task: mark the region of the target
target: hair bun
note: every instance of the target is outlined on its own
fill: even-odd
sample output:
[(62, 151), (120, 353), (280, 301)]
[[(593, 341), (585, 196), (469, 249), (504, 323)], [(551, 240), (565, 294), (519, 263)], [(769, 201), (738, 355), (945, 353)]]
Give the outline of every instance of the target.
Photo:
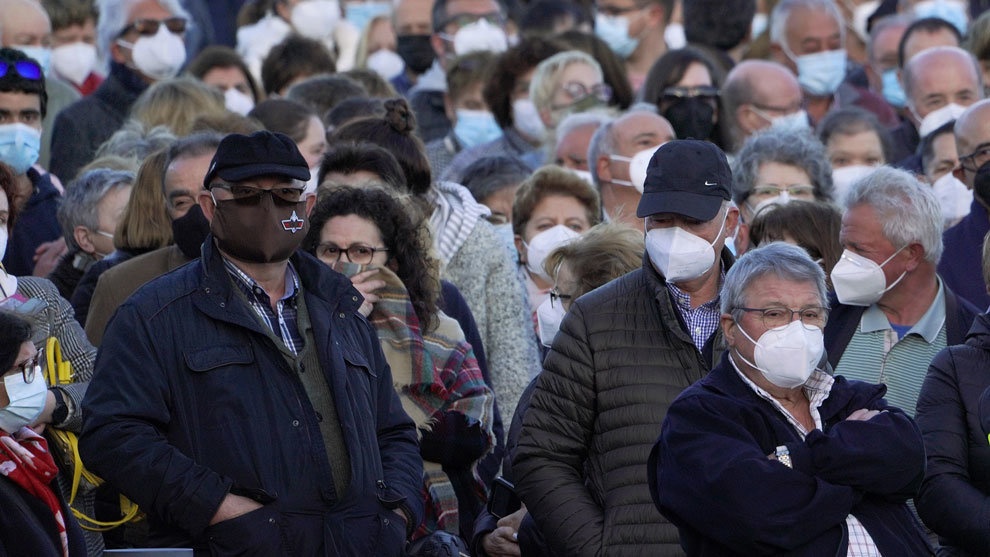
[(398, 99), (391, 99), (384, 102), (385, 113), (384, 120), (397, 132), (408, 135), (412, 134), (416, 128), (416, 124), (415, 117), (410, 108), (406, 100), (400, 98)]

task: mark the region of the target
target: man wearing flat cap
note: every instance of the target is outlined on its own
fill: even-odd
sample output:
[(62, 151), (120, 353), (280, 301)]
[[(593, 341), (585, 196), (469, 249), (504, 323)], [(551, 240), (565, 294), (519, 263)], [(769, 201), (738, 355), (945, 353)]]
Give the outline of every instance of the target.
[(724, 154), (710, 142), (678, 139), (662, 146), (651, 159), (636, 216), (644, 219), (646, 250), (643, 267), (577, 299), (563, 320), (537, 381), (513, 460), (517, 490), (556, 555), (682, 555), (677, 529), (652, 506), (645, 463), (670, 405), (681, 391), (704, 376), (719, 359), (725, 346), (718, 328), (720, 318), (719, 295), (723, 277), (733, 258), (723, 244), (734, 233), (739, 213), (730, 201), (731, 174)]
[(143, 286), (123, 304), (108, 324), (84, 406), (85, 426), (80, 445), (87, 466), (135, 502), (148, 514), (152, 547), (193, 547), (199, 555), (401, 555), (407, 535), (423, 516), (420, 489), (422, 470), (414, 424), (403, 411), (375, 332), (358, 312), (362, 299), (348, 280), (297, 248), (305, 235), (314, 198), (302, 193), (309, 173), (305, 160), (287, 136), (265, 131), (248, 136), (233, 134), (223, 139), (210, 165), (198, 203), (212, 226), (199, 259)]

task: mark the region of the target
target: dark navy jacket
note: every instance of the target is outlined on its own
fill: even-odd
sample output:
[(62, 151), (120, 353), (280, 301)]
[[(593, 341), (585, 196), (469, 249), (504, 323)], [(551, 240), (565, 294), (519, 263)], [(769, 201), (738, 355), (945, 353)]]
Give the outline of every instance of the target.
[[(264, 331), (261, 322), (237, 294), (210, 235), (204, 245), (202, 258), (147, 283), (122, 305), (110, 321), (97, 358), (95, 375), (84, 402), (85, 425), (80, 445), (87, 466), (125, 494), (150, 515), (153, 545), (191, 547), (217, 554), (282, 555), (400, 555), (406, 533), (393, 509), (401, 506), (415, 525), (421, 521), (424, 506), (421, 498), (422, 466), (414, 424), (403, 410), (374, 329), (357, 311), (362, 299), (349, 280), (306, 253), (298, 252), (290, 258), (302, 282), (323, 373), (330, 385), (349, 454), (352, 479), (347, 493), (336, 494), (318, 420), (299, 378)], [(266, 506), (243, 516), (207, 527), (227, 492), (251, 497)]]
[(990, 222), (986, 208), (975, 198), (971, 205), (970, 213), (955, 225), (943, 233), (944, 250), (938, 266), (938, 273), (948, 285), (960, 296), (968, 300), (982, 312), (987, 310), (990, 305), (990, 295), (988, 295), (982, 273), (982, 248), (984, 237), (990, 230)]
[[(650, 486), (656, 507), (679, 528), (682, 546), (690, 556), (779, 555), (846, 556), (847, 546), (846, 518), (851, 513), (864, 525), (883, 555), (911, 556), (932, 554), (925, 535), (904, 502), (917, 492), (925, 471), (925, 454), (920, 431), (909, 417), (883, 400), (886, 387), (836, 377), (828, 397), (819, 408), (824, 430), (811, 431), (804, 441), (776, 408), (747, 387), (726, 357), (706, 376), (683, 392), (669, 408), (648, 466)], [(868, 421), (844, 421), (853, 411), (863, 408), (886, 411)], [(766, 457), (785, 444), (792, 458), (793, 469)]]
[(63, 235), (57, 219), (57, 211), (60, 195), (52, 183), (49, 174), (43, 174), (31, 167), (26, 174), (34, 188), (33, 192), (19, 214), (14, 227), (10, 234), (10, 239), (3, 260), (4, 269), (12, 276), (32, 276), (35, 264), (33, 260), (36, 248), (43, 243), (55, 240)]

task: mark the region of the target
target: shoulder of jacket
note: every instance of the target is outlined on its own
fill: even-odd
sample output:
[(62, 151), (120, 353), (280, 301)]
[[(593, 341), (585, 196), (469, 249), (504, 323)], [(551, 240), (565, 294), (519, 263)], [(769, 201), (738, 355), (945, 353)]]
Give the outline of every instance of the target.
[[(583, 305), (585, 310), (610, 303), (617, 299), (632, 296), (639, 296), (650, 288), (643, 268), (638, 268), (591, 291), (582, 296)], [(648, 297), (653, 298), (652, 291)]]
[(121, 306), (121, 308), (130, 307), (142, 315), (149, 317), (157, 313), (187, 296), (199, 288), (202, 271), (200, 262), (197, 260), (191, 264), (183, 266), (156, 278), (139, 287)]
[(31, 297), (53, 299), (60, 297), (57, 287), (51, 281), (46, 278), (30, 276), (17, 277), (18, 290)]

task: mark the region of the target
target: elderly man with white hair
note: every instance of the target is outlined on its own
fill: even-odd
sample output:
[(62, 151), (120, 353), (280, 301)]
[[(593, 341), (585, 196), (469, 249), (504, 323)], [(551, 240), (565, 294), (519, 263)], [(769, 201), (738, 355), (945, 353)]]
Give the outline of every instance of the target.
[(730, 348), (708, 375), (685, 390), (669, 408), (647, 468), (654, 503), (679, 529), (682, 546), (689, 556), (786, 555), (907, 556), (932, 555), (930, 544), (905, 503), (916, 493), (925, 471), (925, 450), (920, 432), (910, 417), (884, 399), (885, 387), (829, 375), (823, 368), (823, 327), (829, 318), (823, 270), (799, 247), (773, 242), (741, 257), (726, 275), (721, 298), (721, 330)]
[(962, 343), (978, 311), (968, 302), (956, 296), (937, 275), (936, 270), (942, 251), (942, 217), (940, 207), (930, 187), (921, 184), (911, 173), (883, 166), (853, 185), (845, 199), (846, 211), (843, 217), (840, 238), (844, 252), (830, 274), (837, 300), (825, 332), (825, 345), (836, 374), (859, 380), (887, 384), (887, 399), (913, 417), (921, 386), (930, 363), (937, 353), (947, 346)]
[(583, 112), (571, 114), (562, 120), (556, 131), (556, 139), (553, 152), (553, 163), (574, 171), (591, 183), (592, 181), (589, 171), (590, 162), (587, 157), (588, 149), (594, 134), (602, 126), (612, 121), (614, 116), (605, 111), (596, 110), (589, 112)]
[(186, 52), (183, 38), (190, 19), (178, 0), (99, 0), (98, 46), (103, 56), (109, 60), (109, 73), (106, 79), (93, 94), (70, 105), (56, 117), (53, 135), (51, 172), (64, 180), (73, 180), (79, 169), (90, 161), (100, 145), (122, 126), (132, 104), (148, 85), (158, 80), (174, 77), (186, 61)]

